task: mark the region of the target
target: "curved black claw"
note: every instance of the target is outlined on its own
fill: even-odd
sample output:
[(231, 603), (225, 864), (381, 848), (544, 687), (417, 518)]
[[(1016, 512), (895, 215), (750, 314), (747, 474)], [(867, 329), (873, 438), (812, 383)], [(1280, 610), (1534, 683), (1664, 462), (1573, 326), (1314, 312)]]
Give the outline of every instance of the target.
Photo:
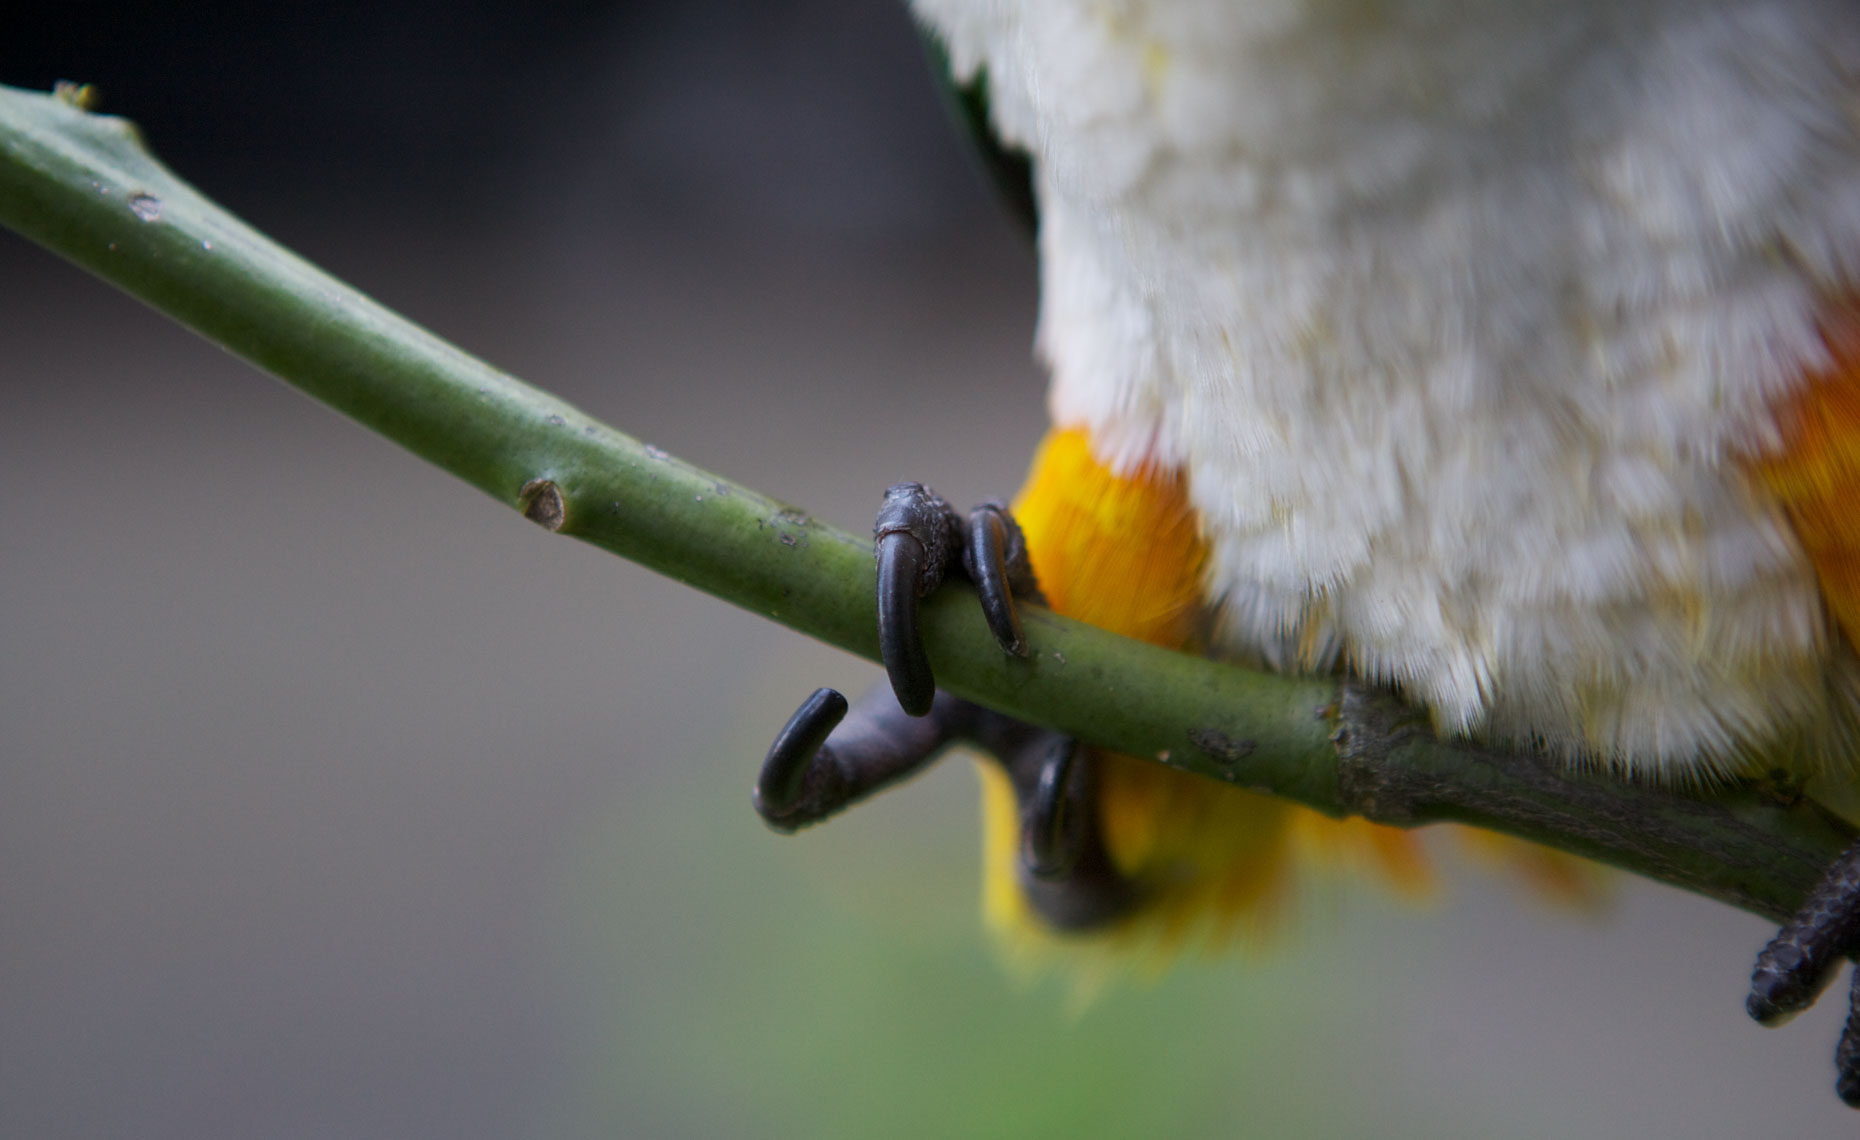
[(1072, 805), (1079, 748), (1071, 738), (1058, 738), (1041, 765), (1035, 788), (1023, 816), (1022, 859), (1027, 871), (1038, 879), (1053, 879), (1068, 876), (1077, 864), (1081, 852), (1083, 829), (1074, 826)]
[(784, 727), (768, 753), (754, 791), (754, 807), (774, 831), (795, 832), (922, 770), (952, 741), (969, 741), (1002, 765), (1011, 783), (1022, 821), (1018, 882), (1033, 910), (1058, 930), (1081, 931), (1105, 926), (1128, 914), (1145, 896), (1145, 887), (1122, 874), (1113, 862), (1095, 809), (1096, 761), (1091, 751), (1052, 731), (1032, 726), (944, 693), (937, 693), (928, 716), (907, 716), (888, 687), (881, 684), (850, 708), (833, 689), (816, 690)]
[(919, 483), (900, 483), (888, 489), (874, 528), (878, 584), (879, 651), (899, 705), (912, 716), (927, 715), (935, 695), (934, 676), (922, 644), (918, 621), (918, 601), (938, 585), (960, 538), (960, 521), (944, 501)]
[(1763, 1025), (1779, 1025), (1812, 1004), (1827, 985), (1843, 958), (1860, 946), (1860, 843), (1854, 844), (1836, 860), (1804, 902), (1800, 911), (1786, 924), (1758, 956), (1746, 1005), (1748, 1013)]
[(968, 544), (965, 550), (965, 565), (979, 592), (984, 615), (996, 640), (1006, 652), (1019, 657), (1026, 656), (1027, 646), (1014, 604), (1014, 595), (1035, 592), (1022, 534), (1017, 523), (1001, 503), (991, 502), (976, 507), (969, 516)]
[(1055, 732), (1037, 729), (999, 714), (977, 708), (968, 737), (1002, 764), (1013, 787), (1021, 819), (1018, 883), (1033, 911), (1052, 927), (1066, 932), (1099, 929), (1123, 919), (1147, 897), (1148, 887), (1126, 876), (1117, 866), (1108, 847), (1096, 795), (1097, 759), (1091, 750)]
[(925, 561), (925, 549), (911, 534), (896, 531), (877, 539), (878, 585), (878, 634), (881, 657), (893, 690), (901, 707), (913, 717), (928, 713), (935, 694), (934, 676), (922, 643), (918, 617), (920, 594), (917, 587)]
[(846, 715), (849, 706), (843, 695), (830, 688), (818, 688), (787, 721), (767, 753), (752, 796), (755, 809), (772, 828), (789, 833), (831, 812), (844, 798), (837, 785), (843, 783), (837, 766), (831, 762), (831, 754), (823, 751), (829, 736)]

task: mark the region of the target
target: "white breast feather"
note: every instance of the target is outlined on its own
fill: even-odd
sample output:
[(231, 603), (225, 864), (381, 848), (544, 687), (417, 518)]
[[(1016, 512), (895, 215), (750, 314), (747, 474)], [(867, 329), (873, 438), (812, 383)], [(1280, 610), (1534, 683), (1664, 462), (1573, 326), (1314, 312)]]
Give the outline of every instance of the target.
[(1221, 640), (1234, 654), (1285, 667), (1347, 663), (1429, 705), (1442, 729), (1545, 744), (1570, 759), (1678, 778), (1721, 772), (1778, 743), (1847, 758), (1860, 673), (1827, 624), (1812, 571), (1785, 523), (1729, 460), (1775, 442), (1767, 408), (1825, 354), (1814, 321), (1830, 295), (1860, 276), (1860, 5), (1840, 0), (915, 0), (965, 75), (986, 66), (1000, 129), (1038, 159), (1044, 286), (1039, 346), (1052, 367), (1055, 421), (1089, 428), (1105, 459), (1125, 465), (1150, 456), (1185, 465), (1213, 554), (1209, 596), (1222, 602)]

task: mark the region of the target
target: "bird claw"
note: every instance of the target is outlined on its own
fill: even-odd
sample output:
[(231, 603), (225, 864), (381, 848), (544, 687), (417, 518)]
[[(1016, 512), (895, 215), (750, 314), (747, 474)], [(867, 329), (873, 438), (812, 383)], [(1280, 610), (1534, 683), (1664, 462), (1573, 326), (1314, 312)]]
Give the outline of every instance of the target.
[(1074, 740), (1062, 737), (1055, 740), (1040, 767), (1033, 794), (1028, 797), (1023, 811), (1021, 857), (1026, 871), (1036, 879), (1059, 879), (1070, 873), (1077, 864), (1081, 851), (1082, 829), (1072, 826), (1073, 803), (1078, 797), (1075, 775), (1081, 767), (1077, 762), (1079, 748)]
[(1026, 656), (1026, 645), (1014, 604), (1015, 597), (1038, 599), (1038, 589), (1018, 524), (1004, 505), (993, 501), (977, 506), (966, 523), (945, 501), (920, 483), (900, 483), (888, 488), (874, 527), (880, 656), (900, 706), (913, 717), (927, 715), (935, 694), (934, 674), (922, 644), (918, 614), (920, 600), (938, 586), (951, 567), (962, 570), (977, 585), (985, 617), (998, 644), (1012, 656)]
[[(1780, 1025), (1811, 1005), (1829, 984), (1842, 961), (1860, 950), (1860, 843), (1855, 843), (1832, 865), (1792, 919), (1784, 925), (1758, 956), (1746, 1004), (1747, 1012), (1760, 1023), (1769, 1026)], [(1850, 1001), (1850, 1013), (1836, 1052), (1837, 1090), (1844, 1102), (1860, 1109), (1860, 975), (1856, 975)]]
[(847, 801), (848, 783), (826, 744), (830, 735), (846, 716), (849, 704), (840, 692), (826, 687), (817, 689), (784, 724), (766, 756), (751, 798), (756, 810), (773, 829), (787, 834), (830, 815)]
[(973, 744), (1003, 766), (1020, 807), (1020, 879), (1031, 906), (1057, 928), (1077, 930), (1100, 926), (1126, 914), (1140, 897), (1139, 889), (1116, 869), (1104, 845), (1093, 798), (1094, 756), (1069, 738), (942, 693), (935, 694), (931, 710), (921, 718), (907, 714), (887, 686), (879, 686), (850, 709), (834, 689), (817, 689), (780, 731), (765, 760), (752, 795), (755, 808), (773, 830), (792, 834), (923, 768), (948, 744), (959, 739)]
[(888, 489), (874, 527), (879, 645), (889, 683), (850, 708), (834, 689), (818, 689), (780, 730), (765, 759), (752, 796), (757, 813), (775, 830), (791, 834), (922, 768), (953, 739), (971, 741), (1005, 768), (1021, 809), (1020, 878), (1030, 904), (1058, 929), (1085, 929), (1111, 922), (1134, 906), (1141, 892), (1116, 869), (1105, 847), (1092, 796), (1095, 761), (1076, 741), (937, 691), (919, 629), (919, 603), (953, 568), (975, 582), (992, 635), (1006, 653), (1024, 657), (1028, 649), (1015, 607), (1016, 599), (1042, 601), (1021, 529), (1004, 503), (984, 502), (965, 520), (922, 484), (900, 483)]
[(996, 500), (975, 506), (968, 519), (968, 542), (964, 548), (964, 567), (978, 590), (984, 615), (996, 642), (1011, 655), (1025, 658), (1028, 649), (1014, 603), (1015, 596), (1037, 597), (1039, 593), (1020, 527), (1006, 506)]
[(960, 520), (944, 501), (919, 483), (900, 483), (888, 489), (874, 526), (880, 655), (901, 708), (914, 717), (928, 714), (935, 692), (934, 676), (921, 640), (918, 616), (920, 599), (938, 586), (949, 564), (951, 552), (962, 540)]

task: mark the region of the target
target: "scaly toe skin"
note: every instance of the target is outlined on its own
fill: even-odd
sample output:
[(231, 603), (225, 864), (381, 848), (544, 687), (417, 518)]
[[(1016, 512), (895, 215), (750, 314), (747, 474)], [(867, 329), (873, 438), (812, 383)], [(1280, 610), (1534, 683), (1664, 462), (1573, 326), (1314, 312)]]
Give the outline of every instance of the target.
[(1856, 971), (1850, 990), (1850, 1011), (1836, 1053), (1837, 1082), (1835, 1091), (1849, 1107), (1860, 1108), (1860, 971)]
[[(1751, 1016), (1765, 1025), (1778, 1025), (1812, 1004), (1831, 980), (1839, 964), (1860, 949), (1860, 842), (1854, 843), (1831, 866), (1805, 900), (1800, 910), (1759, 954), (1746, 1007)], [(1860, 977), (1858, 973), (1851, 985), (1849, 1013), (1836, 1053), (1837, 1093), (1850, 1107), (1860, 1108)]]
[(900, 483), (888, 489), (874, 528), (878, 584), (879, 651), (900, 707), (914, 717), (928, 714), (935, 695), (934, 676), (922, 643), (918, 620), (919, 601), (939, 584), (961, 537), (961, 521), (942, 499), (918, 483)]
[(1752, 977), (1751, 988), (1746, 1000), (1747, 1013), (1761, 1024), (1771, 1027), (1782, 1025), (1810, 1006), (1825, 988), (1832, 976), (1832, 962), (1820, 971), (1805, 970), (1804, 965), (1815, 958), (1800, 945), (1797, 932), (1786, 931), (1770, 943), (1760, 954)]
[(1764, 1025), (1779, 1025), (1812, 1004), (1831, 979), (1842, 959), (1854, 950), (1860, 927), (1860, 843), (1854, 844), (1836, 860), (1804, 902), (1800, 910), (1759, 954), (1746, 1004), (1749, 1015)]

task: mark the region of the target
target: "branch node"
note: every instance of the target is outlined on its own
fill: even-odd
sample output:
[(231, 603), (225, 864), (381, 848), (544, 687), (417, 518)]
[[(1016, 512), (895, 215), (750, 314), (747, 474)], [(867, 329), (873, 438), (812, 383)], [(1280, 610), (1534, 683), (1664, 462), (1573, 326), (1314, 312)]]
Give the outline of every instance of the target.
[(1358, 815), (1375, 822), (1400, 826), (1416, 823), (1413, 805), (1392, 777), (1392, 752), (1416, 735), (1415, 712), (1385, 693), (1353, 680), (1344, 682), (1333, 710), (1337, 726), (1330, 739), (1338, 754), (1337, 798), (1346, 815)]
[(559, 532), (565, 523), (566, 511), (564, 499), (558, 486), (550, 479), (535, 479), (523, 485), (519, 493), (519, 504), (524, 517), (551, 532)]
[[(551, 479), (533, 478), (509, 498), (510, 472), (572, 471), (582, 497), (575, 528), (593, 542), (853, 650), (871, 653), (871, 545), (720, 481), (649, 445), (638, 445), (477, 362), (303, 264), (194, 193), (151, 157), (128, 119), (74, 114), (95, 97), (80, 85), (51, 98), (0, 88), (0, 223), (69, 257), (215, 341), (494, 495), (552, 533), (566, 531), (566, 493)], [(1347, 681), (1331, 706), (1332, 679), (1238, 678), (1222, 665), (1117, 642), (1052, 618), (1040, 656), (1055, 666), (1005, 681), (991, 691), (1035, 722), (1065, 729), (1246, 787), (1290, 797), (1321, 811), (1401, 825), (1448, 821), (1488, 827), (1607, 861), (1770, 917), (1787, 918), (1854, 831), (1787, 778), (1742, 783), (1710, 801), (1688, 799), (1678, 790), (1587, 775), (1534, 747), (1436, 738), (1428, 720), (1376, 686)], [(976, 640), (966, 680), (984, 697), (982, 677), (1001, 660), (991, 641)], [(163, 241), (121, 242), (125, 207), (169, 234)], [(169, 238), (201, 249), (239, 244), (239, 255), (166, 259)], [(737, 497), (735, 513), (689, 506), (692, 497)], [(438, 373), (410, 372), (413, 357), (441, 361)], [(1189, 725), (1217, 725), (1223, 731), (1197, 739), (1183, 731)], [(1275, 691), (1302, 703), (1291, 710), (1261, 698)], [(1329, 729), (1335, 760), (1321, 752)], [(1120, 701), (1096, 699), (1114, 687)], [(782, 543), (765, 543), (771, 525)]]
[[(1236, 782), (1241, 762), (1255, 750), (1256, 743), (1249, 739), (1236, 739), (1214, 729), (1195, 729), (1188, 733), (1190, 741), (1217, 764), (1223, 778), (1230, 782)], [(1159, 754), (1159, 759), (1166, 758), (1167, 753)]]

